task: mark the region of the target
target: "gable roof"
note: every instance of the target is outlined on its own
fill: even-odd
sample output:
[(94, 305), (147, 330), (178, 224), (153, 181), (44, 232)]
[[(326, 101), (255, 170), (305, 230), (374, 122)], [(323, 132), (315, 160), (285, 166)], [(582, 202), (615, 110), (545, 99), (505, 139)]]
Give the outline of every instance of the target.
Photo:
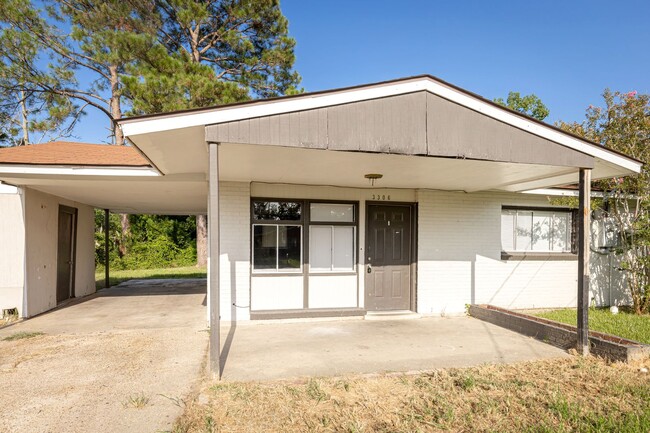
[(117, 123), (128, 137), (192, 127), (203, 126), (328, 107), (425, 91), (488, 117), (574, 150), (589, 155), (620, 167), (632, 173), (639, 173), (642, 162), (628, 156), (567, 132), (526, 115), (499, 105), (476, 94), (429, 75), (421, 75), (364, 85), (317, 92), (203, 108), (120, 119)]
[(33, 165), (80, 166), (119, 167), (149, 167), (150, 163), (133, 147), (95, 144), (61, 141), (5, 148), (0, 148), (0, 164)]

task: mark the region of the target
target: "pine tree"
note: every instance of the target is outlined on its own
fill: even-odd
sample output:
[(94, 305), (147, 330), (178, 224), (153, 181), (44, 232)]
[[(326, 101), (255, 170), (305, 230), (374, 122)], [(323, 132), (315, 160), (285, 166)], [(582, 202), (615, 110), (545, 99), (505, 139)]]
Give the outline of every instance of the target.
[[(132, 109), (135, 114), (151, 113), (237, 102), (252, 98), (276, 96), (295, 92), (301, 78), (293, 69), (295, 40), (288, 35), (288, 22), (282, 13), (277, 0), (214, 0), (210, 1), (178, 0), (158, 0), (155, 7), (162, 23), (157, 34), (160, 47), (150, 51), (144, 60), (136, 65), (124, 81), (126, 92), (133, 104)], [(199, 266), (207, 263), (207, 219), (205, 215), (198, 215), (196, 220), (197, 230), (197, 262)]]

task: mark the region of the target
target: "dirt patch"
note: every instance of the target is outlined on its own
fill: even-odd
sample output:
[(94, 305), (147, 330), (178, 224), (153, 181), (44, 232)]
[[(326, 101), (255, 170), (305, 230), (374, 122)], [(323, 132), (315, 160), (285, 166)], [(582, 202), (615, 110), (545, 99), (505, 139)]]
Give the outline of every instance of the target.
[(45, 335), (27, 339), (0, 342), (0, 383), (3, 390), (3, 403), (0, 407), (0, 431), (64, 431), (68, 432), (115, 431), (155, 431), (168, 428), (181, 411), (179, 402), (187, 396), (192, 381), (199, 378), (200, 358), (193, 362), (184, 362), (185, 356), (178, 349), (193, 341), (200, 348), (206, 337), (199, 335), (184, 335), (173, 330), (159, 330), (83, 335)]
[(650, 375), (639, 370), (650, 363), (630, 365), (608, 364), (601, 360), (576, 358), (481, 367), (477, 368), (437, 370), (424, 374), (312, 379), (305, 382), (239, 383), (209, 383), (205, 386), (201, 404), (192, 403), (175, 425), (175, 432), (183, 433), (213, 431), (242, 432), (261, 431), (306, 432), (390, 432), (439, 431), (473, 432), (646, 431), (650, 429)]

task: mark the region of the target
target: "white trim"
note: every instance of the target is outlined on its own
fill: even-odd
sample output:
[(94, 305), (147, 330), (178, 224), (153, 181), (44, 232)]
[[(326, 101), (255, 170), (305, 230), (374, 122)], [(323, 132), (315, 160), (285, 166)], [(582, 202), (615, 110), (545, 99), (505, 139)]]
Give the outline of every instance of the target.
[[(543, 188), (539, 189), (536, 189), (525, 191), (520, 192), (526, 194), (541, 195), (554, 196), (575, 197), (579, 196), (579, 190), (567, 190), (551, 188)], [(595, 197), (600, 198), (604, 197), (604, 193), (600, 191), (595, 191), (591, 190), (591, 197)]]
[(137, 135), (183, 128), (221, 123), (245, 119), (313, 109), (422, 91), (427, 91), (495, 119), (536, 135), (553, 141), (583, 153), (605, 160), (635, 173), (640, 173), (642, 164), (571, 136), (544, 125), (529, 120), (450, 87), (431, 78), (426, 77), (392, 84), (383, 84), (362, 88), (310, 95), (304, 97), (275, 100), (230, 107), (215, 108), (207, 111), (163, 115), (133, 120), (126, 119), (119, 123), (125, 136), (131, 137)]
[(0, 194), (18, 194), (19, 192), (19, 188), (11, 185), (4, 184), (4, 183), (0, 181)]
[(0, 174), (4, 175), (8, 174), (31, 175), (63, 175), (86, 176), (114, 176), (137, 177), (143, 177), (160, 176), (157, 171), (149, 167), (135, 168), (116, 167), (80, 166), (45, 166), (23, 165), (0, 165)]

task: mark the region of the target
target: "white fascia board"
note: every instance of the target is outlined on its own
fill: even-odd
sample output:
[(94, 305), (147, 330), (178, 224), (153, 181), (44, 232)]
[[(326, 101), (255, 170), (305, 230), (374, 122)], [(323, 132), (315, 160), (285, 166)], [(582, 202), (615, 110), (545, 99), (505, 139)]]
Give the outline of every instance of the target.
[(423, 78), (399, 83), (387, 84), (308, 96), (255, 103), (231, 107), (225, 107), (201, 112), (164, 115), (141, 119), (125, 120), (119, 123), (126, 137), (131, 136), (197, 126), (224, 123), (238, 120), (320, 108), (423, 91), (427, 91), (495, 119), (541, 137), (558, 143), (580, 152), (608, 161), (635, 173), (640, 173), (642, 164), (602, 148), (593, 145), (544, 125), (534, 122), (429, 78)]
[(140, 177), (161, 176), (154, 169), (146, 167), (140, 168), (113, 167), (61, 166), (44, 166), (22, 165), (0, 165), (0, 174), (41, 175), (65, 175), (88, 176), (110, 176), (133, 177)]
[[(552, 196), (575, 197), (579, 196), (579, 190), (566, 190), (550, 188), (540, 188), (542, 189), (537, 189), (525, 191), (520, 192), (524, 194), (541, 195)], [(591, 191), (591, 197), (603, 197), (603, 193), (599, 191)]]

